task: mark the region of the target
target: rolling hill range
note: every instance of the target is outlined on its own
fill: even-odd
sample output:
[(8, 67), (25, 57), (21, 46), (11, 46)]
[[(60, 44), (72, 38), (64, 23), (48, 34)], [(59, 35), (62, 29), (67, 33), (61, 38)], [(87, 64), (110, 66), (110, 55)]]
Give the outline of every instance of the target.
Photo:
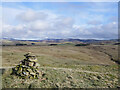
[(3, 38), (2, 41), (2, 45), (14, 45), (18, 44), (33, 45), (47, 45), (51, 43), (60, 44), (68, 43), (77, 44), (83, 43), (92, 44), (100, 45), (101, 44), (113, 44), (118, 43), (118, 39), (105, 40), (101, 40), (89, 39), (52, 39), (38, 40), (21, 40), (10, 38)]

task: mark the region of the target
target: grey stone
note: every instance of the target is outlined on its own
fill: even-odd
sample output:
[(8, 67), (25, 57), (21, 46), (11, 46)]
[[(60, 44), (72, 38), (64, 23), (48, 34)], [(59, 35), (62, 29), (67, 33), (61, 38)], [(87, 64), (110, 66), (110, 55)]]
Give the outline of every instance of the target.
[(32, 78), (41, 78), (43, 73), (41, 73), (38, 69), (39, 65), (40, 66), (37, 62), (37, 59), (35, 55), (32, 55), (30, 52), (24, 55), (25, 57), (26, 58), (21, 61), (19, 62), (21, 63), (12, 69), (14, 71), (11, 73), (15, 73), (14, 74), (19, 76), (22, 77), (27, 78), (25, 77)]

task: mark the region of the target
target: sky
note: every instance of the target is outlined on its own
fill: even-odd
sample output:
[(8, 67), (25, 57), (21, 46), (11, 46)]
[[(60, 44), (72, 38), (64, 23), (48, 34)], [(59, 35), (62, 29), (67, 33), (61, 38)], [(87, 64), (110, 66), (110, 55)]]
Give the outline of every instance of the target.
[(0, 3), (0, 8), (2, 8), (2, 17), (0, 17), (1, 20), (2, 18), (2, 37), (5, 38), (13, 38), (25, 40), (26, 39), (64, 39), (68, 38), (81, 39), (99, 39), (103, 40), (112, 39), (117, 39), (118, 37), (118, 3), (116, 2), (5, 2), (1, 5)]

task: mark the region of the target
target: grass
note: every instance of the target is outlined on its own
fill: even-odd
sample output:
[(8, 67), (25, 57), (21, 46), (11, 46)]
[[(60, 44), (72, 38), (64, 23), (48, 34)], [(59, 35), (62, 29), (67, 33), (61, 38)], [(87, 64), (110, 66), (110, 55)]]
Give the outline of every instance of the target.
[[(3, 66), (7, 66), (11, 65), (11, 66), (15, 64), (18, 64), (20, 60), (22, 60), (24, 58), (23, 55), (28, 52), (32, 52), (33, 54), (37, 55), (38, 61), (42, 66), (59, 66), (64, 64), (69, 66), (70, 65), (75, 65), (92, 64), (97, 65), (95, 64), (111, 65), (116, 64), (112, 61), (111, 61), (110, 57), (104, 53), (99, 51), (100, 50), (95, 50), (90, 48), (90, 49), (87, 47), (80, 47), (70, 46), (64, 45), (66, 46), (7, 46), (3, 47), (2, 55), (3, 57)], [(112, 50), (111, 51), (112, 53)]]
[[(40, 67), (40, 70), (45, 73), (44, 79), (45, 78), (47, 79), (43, 81), (41, 81), (38, 79), (32, 80), (28, 79), (24, 80), (26, 79), (19, 79), (19, 77), (11, 75), (10, 74), (10, 69), (4, 73), (3, 78), (3, 88), (22, 88), (20, 87), (25, 88), (66, 88), (64, 87), (69, 88), (114, 88), (118, 87), (118, 82), (117, 71), (117, 67), (116, 70), (115, 69), (114, 74), (109, 72), (105, 72), (107, 71), (105, 70), (102, 72), (97, 72), (93, 70), (89, 70), (87, 69), (83, 70), (77, 69), (78, 70), (71, 68), (52, 68), (44, 67)], [(85, 66), (83, 67), (91, 68), (91, 66)], [(104, 69), (109, 69), (110, 66), (106, 68)], [(87, 70), (90, 72), (85, 72), (85, 70)], [(100, 71), (99, 69), (98, 71)], [(101, 67), (102, 69), (102, 66)]]
[(71, 88), (115, 88), (119, 86), (118, 83), (118, 65), (114, 62), (112, 61), (110, 56), (108, 54), (115, 58), (117, 57), (117, 47), (108, 45), (108, 47), (104, 45), (105, 46), (90, 46), (78, 47), (71, 45), (59, 45), (57, 46), (7, 46), (3, 47), (2, 53), (3, 63), (3, 67), (15, 66), (20, 63), (19, 62), (19, 61), (24, 59), (23, 55), (27, 53), (27, 52), (31, 52), (36, 55), (38, 59), (38, 63), (40, 64), (40, 70), (44, 72), (45, 74), (44, 78), (47, 80), (41, 81), (38, 79), (33, 80), (29, 79), (20, 79), (19, 77), (12, 75), (10, 75), (11, 71), (11, 69), (6, 70), (6, 71), (3, 75), (2, 81), (3, 83), (3, 88), (66, 88), (64, 87)]

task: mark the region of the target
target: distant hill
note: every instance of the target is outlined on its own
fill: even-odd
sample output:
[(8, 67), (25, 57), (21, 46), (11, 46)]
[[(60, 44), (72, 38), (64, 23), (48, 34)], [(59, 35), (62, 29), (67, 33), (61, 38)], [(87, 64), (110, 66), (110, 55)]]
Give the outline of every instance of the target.
[(73, 38), (65, 39), (52, 39), (38, 40), (20, 40), (12, 38), (3, 38), (2, 41), (2, 43), (6, 45), (6, 44), (9, 45), (9, 42), (12, 46), (14, 42), (14, 44), (17, 43), (17, 44), (20, 43), (18, 44), (25, 43), (23, 44), (30, 43), (37, 43), (35, 44), (40, 43), (77, 43), (77, 44), (81, 43), (94, 44), (114, 44), (118, 42), (118, 39), (104, 40), (89, 39), (71, 39)]

